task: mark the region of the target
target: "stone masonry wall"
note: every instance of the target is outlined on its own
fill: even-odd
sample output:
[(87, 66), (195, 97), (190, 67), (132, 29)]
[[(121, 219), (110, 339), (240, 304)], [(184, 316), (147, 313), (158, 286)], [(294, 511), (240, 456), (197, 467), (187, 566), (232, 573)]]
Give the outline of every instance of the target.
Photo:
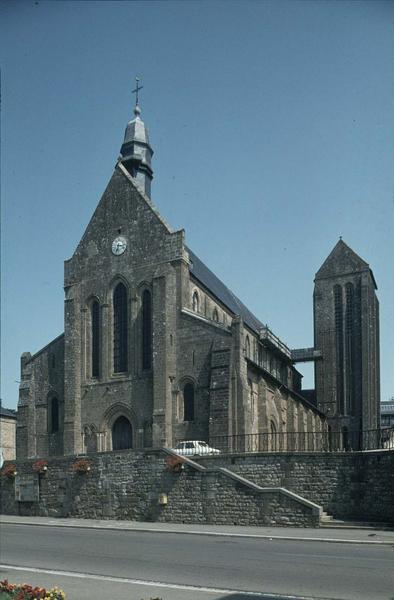
[(201, 459), (203, 465), (227, 467), (234, 472), (263, 487), (281, 486), (319, 505), (336, 519), (387, 522), (394, 523), (394, 451), (373, 451), (371, 452), (341, 453), (312, 453), (308, 454), (284, 453), (269, 453), (244, 456), (240, 455), (229, 457), (216, 457)]
[[(29, 475), (37, 478), (40, 491), (40, 502), (16, 502), (15, 497), (15, 479), (1, 476), (1, 508), (3, 513), (35, 516), (70, 517), (148, 521), (203, 523), (314, 526), (318, 524), (318, 517), (312, 508), (274, 490), (269, 493), (260, 493), (218, 471), (201, 471), (186, 464), (179, 473), (170, 472), (166, 467), (166, 457), (160, 450), (138, 451), (126, 450), (119, 452), (103, 453), (90, 456), (91, 470), (83, 474), (73, 472), (71, 467), (76, 457), (50, 459), (47, 472), (42, 475), (35, 475), (32, 469), (33, 461), (19, 461), (17, 465), (18, 476)], [(159, 503), (160, 494), (166, 494), (167, 504), (163, 505)]]
[[(219, 468), (223, 467), (262, 487), (285, 488), (321, 506), (336, 518), (394, 523), (394, 452), (386, 451), (365, 453), (321, 454), (263, 454), (251, 456), (234, 455), (199, 459), (200, 467), (207, 467), (202, 471), (186, 464), (180, 473), (169, 472), (166, 468), (164, 452), (157, 450), (126, 450), (90, 455), (91, 471), (85, 474), (74, 473), (71, 467), (76, 457), (50, 458), (46, 475), (36, 476), (40, 487), (40, 502), (15, 502), (15, 480), (1, 476), (1, 507), (3, 513), (10, 514), (109, 519), (126, 519), (144, 521), (258, 525), (316, 526), (319, 522), (310, 507), (276, 491), (261, 493), (224, 474)], [(24, 460), (17, 463), (18, 475), (32, 475), (32, 461)], [(159, 504), (159, 494), (167, 494), (167, 505)]]

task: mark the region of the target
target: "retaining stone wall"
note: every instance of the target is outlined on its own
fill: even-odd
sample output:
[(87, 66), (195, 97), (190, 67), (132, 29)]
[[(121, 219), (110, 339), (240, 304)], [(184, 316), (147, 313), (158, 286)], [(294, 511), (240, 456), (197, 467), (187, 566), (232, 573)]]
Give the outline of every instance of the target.
[[(285, 496), (277, 491), (262, 494), (217, 471), (200, 471), (186, 464), (179, 474), (166, 470), (164, 453), (160, 450), (144, 451), (124, 451), (89, 455), (91, 469), (87, 474), (74, 473), (71, 467), (76, 457), (49, 459), (47, 472), (43, 475), (36, 475), (40, 488), (40, 502), (16, 502), (15, 497), (15, 480), (1, 476), (1, 508), (3, 513), (35, 516), (74, 517), (100, 519), (126, 519), (144, 521), (203, 523), (314, 526), (318, 524), (318, 518), (312, 508)], [(18, 475), (33, 474), (32, 465), (34, 461), (26, 460), (17, 462)], [(159, 505), (159, 494), (167, 494), (168, 505)]]
[[(40, 488), (40, 503), (15, 502), (15, 481), (1, 476), (1, 511), (6, 514), (32, 515), (149, 521), (253, 525), (270, 525), (317, 526), (318, 520), (311, 508), (275, 491), (262, 494), (226, 476), (215, 468), (224, 467), (262, 487), (283, 487), (321, 506), (336, 518), (394, 523), (394, 451), (346, 454), (263, 454), (251, 456), (223, 456), (198, 459), (208, 470), (201, 472), (187, 465), (180, 473), (169, 472), (165, 467), (165, 456), (161, 450), (125, 450), (125, 451), (88, 455), (93, 467), (88, 474), (72, 473), (71, 466), (76, 457), (50, 458), (46, 475), (38, 476)], [(32, 459), (17, 462), (18, 474), (32, 474)], [(161, 493), (167, 494), (168, 505), (160, 505), (158, 500)]]
[(200, 463), (210, 467), (215, 466), (227, 467), (236, 473), (263, 487), (281, 486), (321, 506), (330, 514), (338, 519), (394, 523), (394, 451), (373, 451), (371, 452), (343, 453), (278, 454), (270, 453), (245, 456), (239, 455), (231, 457), (213, 457), (198, 460)]

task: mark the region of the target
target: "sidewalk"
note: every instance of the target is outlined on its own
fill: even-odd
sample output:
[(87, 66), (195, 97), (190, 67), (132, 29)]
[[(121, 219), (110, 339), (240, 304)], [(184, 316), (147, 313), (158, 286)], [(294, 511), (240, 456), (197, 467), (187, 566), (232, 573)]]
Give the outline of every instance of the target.
[(139, 531), (156, 533), (245, 537), (249, 537), (273, 540), (279, 540), (316, 541), (334, 543), (348, 543), (382, 545), (394, 545), (394, 530), (381, 530), (374, 528), (320, 528), (262, 527), (219, 525), (147, 522), (66, 518), (34, 517), (7, 515), (0, 515), (0, 524), (19, 524), (37, 526), (68, 527), (131, 531)]

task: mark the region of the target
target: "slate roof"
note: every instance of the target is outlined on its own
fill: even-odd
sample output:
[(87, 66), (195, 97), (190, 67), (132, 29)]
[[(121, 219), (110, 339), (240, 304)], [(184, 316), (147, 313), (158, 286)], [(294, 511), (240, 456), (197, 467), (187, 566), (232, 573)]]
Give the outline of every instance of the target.
[(223, 283), (187, 246), (186, 248), (190, 259), (189, 270), (192, 275), (220, 301), (234, 314), (241, 316), (245, 324), (249, 327), (258, 334), (260, 329), (266, 326), (254, 315), (249, 310)]
[(0, 416), (3, 417), (12, 418), (16, 419), (17, 418), (17, 414), (16, 410), (0, 407)]

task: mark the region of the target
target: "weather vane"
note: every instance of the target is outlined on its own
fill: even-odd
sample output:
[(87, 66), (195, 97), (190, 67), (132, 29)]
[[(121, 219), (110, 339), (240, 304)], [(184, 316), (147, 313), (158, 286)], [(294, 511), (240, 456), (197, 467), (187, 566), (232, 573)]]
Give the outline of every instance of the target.
[(138, 94), (139, 90), (143, 89), (143, 85), (139, 86), (140, 79), (137, 76), (136, 79), (136, 88), (131, 92), (136, 94), (136, 105), (137, 107), (139, 103), (138, 100)]

